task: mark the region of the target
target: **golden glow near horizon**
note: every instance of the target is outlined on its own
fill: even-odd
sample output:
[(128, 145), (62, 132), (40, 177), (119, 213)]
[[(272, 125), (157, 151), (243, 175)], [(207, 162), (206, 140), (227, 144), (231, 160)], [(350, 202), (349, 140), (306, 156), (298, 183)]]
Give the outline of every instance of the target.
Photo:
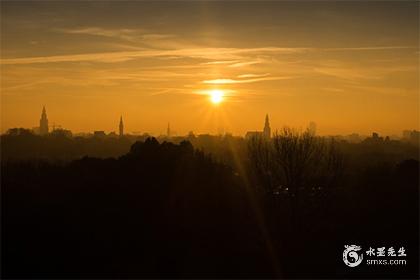
[(234, 2), (167, 2), (131, 1), (122, 3), (115, 1), (81, 1), (74, 3), (63, 1), (33, 1), (27, 2), (3, 1), (1, 12), (1, 133), (12, 127), (38, 127), (42, 108), (45, 104), (50, 123), (77, 132), (91, 132), (95, 130), (117, 131), (120, 115), (124, 116), (125, 131), (156, 134), (165, 134), (168, 121), (174, 134), (185, 135), (192, 130), (196, 133), (217, 133), (224, 131), (243, 136), (247, 131), (261, 130), (268, 112), (273, 130), (288, 126), (302, 129), (311, 121), (316, 122), (319, 134), (370, 134), (374, 131), (385, 135), (400, 135), (403, 129), (419, 129), (419, 25), (419, 3), (414, 1), (362, 2), (313, 2), (297, 3), (278, 1), (260, 3), (256, 1)]

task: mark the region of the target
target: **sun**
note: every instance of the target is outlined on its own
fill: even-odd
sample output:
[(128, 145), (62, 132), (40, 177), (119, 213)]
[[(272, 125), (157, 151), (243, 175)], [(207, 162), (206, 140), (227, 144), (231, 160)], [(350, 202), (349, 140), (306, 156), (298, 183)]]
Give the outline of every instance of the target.
[(211, 90), (209, 94), (210, 96), (210, 101), (214, 104), (218, 104), (223, 101), (223, 97), (224, 95), (223, 91), (218, 89), (213, 89), (215, 90)]

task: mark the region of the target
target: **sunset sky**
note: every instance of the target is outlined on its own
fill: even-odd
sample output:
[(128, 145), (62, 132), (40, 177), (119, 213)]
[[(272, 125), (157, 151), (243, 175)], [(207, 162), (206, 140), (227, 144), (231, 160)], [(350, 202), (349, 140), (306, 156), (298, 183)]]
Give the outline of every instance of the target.
[[(90, 132), (94, 130), (117, 131), (120, 115), (124, 118), (126, 132), (148, 132), (156, 135), (164, 133), (168, 122), (177, 134), (230, 132), (242, 136), (247, 130), (262, 130), (265, 114), (269, 114), (273, 131), (284, 126), (304, 127), (311, 121), (317, 122), (319, 134), (348, 134), (354, 132), (369, 134), (373, 131), (388, 135), (401, 133), (403, 129), (419, 129), (419, 2), (336, 1), (291, 3), (282, 1), (213, 2), (195, 1), (179, 2), (117, 1), (67, 2), (57, 1), (9, 2), (1, 1), (1, 132), (13, 127), (38, 127), (42, 108), (45, 104), (51, 127), (54, 123), (75, 132)], [(222, 92), (221, 103), (212, 103), (209, 94), (215, 90)]]

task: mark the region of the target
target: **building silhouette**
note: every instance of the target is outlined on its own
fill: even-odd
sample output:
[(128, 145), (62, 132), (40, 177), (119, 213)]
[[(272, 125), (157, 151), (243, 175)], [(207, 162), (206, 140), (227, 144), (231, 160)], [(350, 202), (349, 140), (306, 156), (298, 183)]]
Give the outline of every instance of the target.
[(42, 112), (40, 121), (39, 132), (40, 135), (44, 135), (48, 134), (49, 131), (48, 122), (45, 106), (44, 105)]
[(403, 132), (403, 136), (402, 140), (406, 142), (409, 142), (415, 144), (420, 144), (420, 131), (414, 130), (404, 130)]
[(72, 138), (73, 136), (71, 130), (60, 128), (62, 127), (60, 127), (52, 130), (50, 134), (52, 136), (59, 137), (63, 137)]
[(124, 134), (124, 126), (122, 118), (122, 116), (120, 116), (119, 129), (119, 135), (121, 138)]
[(167, 132), (167, 137), (170, 138), (171, 136), (170, 124), (168, 121)]
[(265, 138), (270, 138), (271, 136), (271, 129), (270, 127), (268, 114), (267, 114), (265, 119), (265, 123), (263, 133)]
[(270, 126), (268, 114), (267, 113), (265, 120), (263, 131), (248, 131), (245, 136), (246, 139), (250, 139), (256, 137), (260, 137), (268, 139), (272, 138), (271, 137), (271, 128)]
[(311, 134), (315, 135), (316, 134), (317, 126), (315, 122), (311, 121), (308, 126), (308, 130)]
[(93, 137), (100, 138), (104, 138), (106, 137), (106, 133), (103, 131), (94, 131)]

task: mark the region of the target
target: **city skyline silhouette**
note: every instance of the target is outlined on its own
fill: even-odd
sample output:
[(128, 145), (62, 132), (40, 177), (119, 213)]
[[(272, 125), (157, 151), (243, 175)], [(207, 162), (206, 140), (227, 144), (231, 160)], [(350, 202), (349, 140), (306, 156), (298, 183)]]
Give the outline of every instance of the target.
[[(45, 106), (43, 106), (39, 127), (25, 128), (31, 130), (34, 134), (45, 135), (49, 134), (49, 126)], [(263, 134), (269, 137), (271, 136), (271, 128), (269, 122), (268, 114), (266, 114), (264, 127), (262, 131), (248, 131), (243, 135), (234, 135), (237, 136), (251, 137), (252, 135)], [(419, 131), (415, 129), (405, 129), (399, 134), (385, 135), (389, 138), (398, 139), (410, 138), (409, 133), (412, 133), (414, 138), (417, 139)], [(156, 134), (155, 136), (169, 135), (174, 136), (185, 136), (194, 131), (190, 130), (184, 135), (171, 131), (170, 126), (168, 121), (165, 133)], [(305, 127), (295, 128), (300, 130), (309, 129), (318, 133), (317, 128), (317, 124), (311, 120)], [(120, 137), (124, 135), (124, 124), (121, 114), (120, 116), (118, 127), (118, 134)], [(355, 136), (364, 138), (368, 135), (361, 135), (355, 132), (347, 135), (327, 135), (325, 136), (341, 137), (346, 136), (351, 138)], [(51, 132), (57, 129), (71, 132), (71, 130), (66, 129), (61, 125), (57, 125), (53, 122)], [(82, 131), (75, 134), (80, 135), (89, 135), (89, 133), (102, 131), (107, 135), (106, 131), (94, 129), (93, 131)], [(125, 133), (126, 134), (130, 134), (137, 135), (142, 134), (153, 135), (146, 131), (139, 131), (138, 130)], [(213, 135), (232, 134), (230, 131), (225, 131), (224, 127), (219, 127), (219, 131)], [(279, 129), (277, 128), (273, 130), (276, 133), (288, 125), (284, 125)], [(116, 131), (115, 129), (108, 132), (112, 136)], [(370, 134), (379, 134), (373, 130)], [(6, 133), (10, 130), (16, 128), (11, 128), (6, 131)], [(210, 134), (208, 133), (198, 133), (201, 134)]]

